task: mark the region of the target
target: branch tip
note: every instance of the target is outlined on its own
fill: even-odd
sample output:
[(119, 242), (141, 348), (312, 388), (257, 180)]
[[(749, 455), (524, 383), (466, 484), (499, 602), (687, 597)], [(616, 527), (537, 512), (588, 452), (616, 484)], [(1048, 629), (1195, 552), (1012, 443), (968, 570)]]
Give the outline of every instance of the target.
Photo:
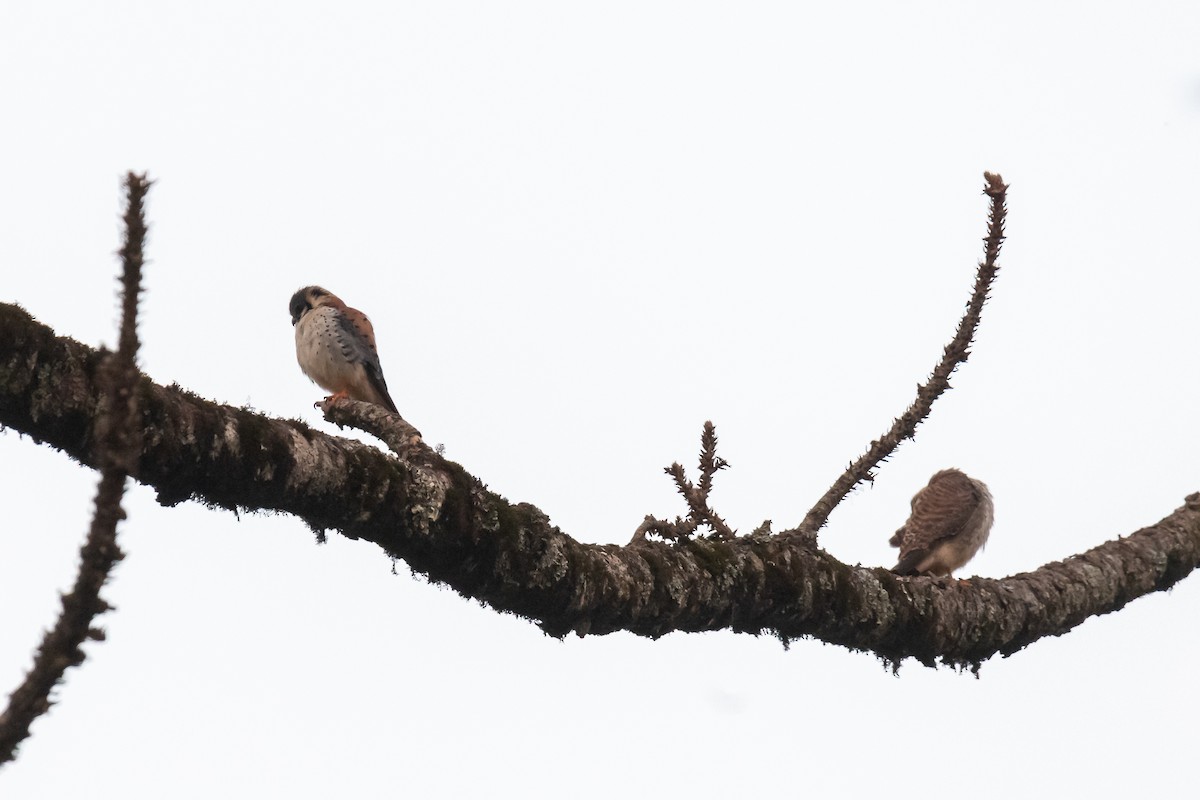
[(340, 427), (348, 427), (366, 432), (380, 439), (394, 454), (403, 459), (417, 458), (426, 461), (432, 458), (440, 459), (441, 455), (425, 443), (420, 432), (400, 416), (379, 405), (347, 398), (336, 398), (316, 403), (328, 421)]

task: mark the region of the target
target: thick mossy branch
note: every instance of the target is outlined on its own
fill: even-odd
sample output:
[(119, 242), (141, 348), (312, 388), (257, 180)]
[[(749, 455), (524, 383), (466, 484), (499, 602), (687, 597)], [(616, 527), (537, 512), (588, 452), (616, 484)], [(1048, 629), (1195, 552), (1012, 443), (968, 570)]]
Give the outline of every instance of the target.
[[(627, 632), (656, 637), (672, 631), (728, 630), (775, 634), (786, 640), (810, 636), (896, 661), (911, 656), (925, 663), (976, 664), (998, 653), (1011, 653), (1040, 638), (1064, 633), (1088, 617), (1116, 610), (1135, 597), (1172, 586), (1200, 564), (1200, 493), (1158, 524), (1070, 559), (1002, 580), (973, 579), (969, 582), (897, 577), (883, 568), (850, 567), (795, 537), (768, 535), (766, 531), (728, 541), (694, 538), (678, 543), (644, 541), (628, 546), (582, 544), (561, 532), (534, 506), (510, 503), (490, 492), (460, 466), (431, 453), (400, 458), (367, 445), (323, 434), (295, 421), (281, 420), (213, 403), (142, 377), (137, 388), (143, 444), (137, 479), (156, 488), (164, 503), (193, 498), (214, 506), (285, 511), (316, 528), (331, 529), (371, 541), (417, 570), (497, 609), (532, 619), (550, 634)], [(99, 397), (96, 376), (99, 355), (85, 345), (57, 336), (16, 307), (0, 304), (0, 422), (61, 450), (85, 464), (97, 465), (93, 420)]]
[(997, 261), (1004, 238), (1007, 187), (999, 175), (985, 172), (985, 193), (991, 199), (985, 243), (985, 259), (979, 263), (971, 296), (954, 337), (945, 348), (942, 359), (934, 369), (928, 382), (918, 387), (916, 399), (881, 438), (872, 442), (865, 453), (850, 465), (810, 510), (797, 528), (782, 533), (813, 539), (825, 524), (833, 510), (860, 482), (874, 480), (873, 468), (888, 458), (904, 440), (914, 438), (917, 426), (928, 417), (934, 402), (950, 385), (948, 380), (958, 366), (968, 359), (970, 347), (981, 318), (982, 310), (999, 269)]
[(0, 717), (0, 765), (14, 759), (18, 745), (29, 736), (32, 722), (51, 707), (50, 691), (63, 679), (66, 669), (81, 664), (85, 657), (82, 646), (85, 639), (104, 640), (103, 630), (91, 626), (94, 618), (110, 608), (99, 594), (115, 564), (124, 557), (117, 544), (117, 523), (126, 517), (121, 505), (126, 477), (136, 473), (142, 445), (135, 388), (141, 376), (135, 364), (139, 344), (137, 334), (137, 314), (145, 236), (144, 200), (151, 184), (144, 175), (128, 174), (126, 180), (125, 242), (119, 253), (122, 259), (122, 320), (117, 354), (100, 353), (95, 384), (98, 395), (92, 405), (99, 408), (93, 433), (101, 477), (95, 500), (95, 510), (88, 536), (81, 550), (79, 570), (72, 591), (61, 598), (62, 610), (54, 627), (46, 633), (34, 659), (34, 665), (19, 686), (11, 693), (9, 703)]

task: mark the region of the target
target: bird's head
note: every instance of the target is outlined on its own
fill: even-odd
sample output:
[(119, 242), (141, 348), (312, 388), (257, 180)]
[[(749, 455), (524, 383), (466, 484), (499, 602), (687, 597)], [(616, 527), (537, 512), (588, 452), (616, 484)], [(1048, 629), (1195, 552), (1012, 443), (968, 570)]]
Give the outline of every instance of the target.
[(318, 286), (309, 286), (296, 291), (290, 300), (289, 307), (293, 326), (297, 323), (303, 315), (312, 309), (327, 305), (337, 307), (345, 306), (337, 296)]

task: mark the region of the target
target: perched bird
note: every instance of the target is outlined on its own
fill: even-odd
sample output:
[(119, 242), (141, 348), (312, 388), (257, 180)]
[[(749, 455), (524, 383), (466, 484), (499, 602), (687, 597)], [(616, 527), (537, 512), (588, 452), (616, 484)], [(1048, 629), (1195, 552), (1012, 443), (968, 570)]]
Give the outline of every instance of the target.
[(377, 353), (372, 325), (364, 313), (348, 306), (337, 296), (318, 286), (308, 286), (297, 291), (290, 300), (289, 307), (295, 331), (297, 359), (303, 372), (322, 388), (333, 393), (327, 400), (345, 397), (377, 404), (397, 414), (397, 409), (389, 394)]
[(918, 491), (911, 501), (911, 514), (907, 521), (890, 539), (890, 545), (901, 548), (899, 561), (892, 571), (901, 575), (922, 575), (945, 576), (966, 564), (986, 542), (993, 523), (994, 511), (993, 500), (985, 484), (956, 469), (946, 469), (935, 473), (924, 488)]

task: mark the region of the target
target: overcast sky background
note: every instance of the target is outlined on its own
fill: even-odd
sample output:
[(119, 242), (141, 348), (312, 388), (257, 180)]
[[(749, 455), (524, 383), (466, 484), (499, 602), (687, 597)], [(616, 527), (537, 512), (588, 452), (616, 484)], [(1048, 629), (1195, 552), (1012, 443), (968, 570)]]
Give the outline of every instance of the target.
[[(892, 565), (887, 538), (906, 517), (908, 498), (938, 469), (956, 465), (992, 487), (997, 519), (988, 548), (962, 573), (998, 577), (1031, 569), (1158, 521), (1200, 487), (1196, 436), (1200, 194), (1200, 6), (1194, 3), (638, 3), (10, 3), (0, 24), (0, 300), (18, 302), (59, 333), (92, 344), (115, 343), (121, 175), (130, 168), (153, 175), (141, 366), (155, 381), (336, 432), (311, 406), (322, 394), (297, 368), (286, 300), (297, 287), (318, 282), (373, 317), (386, 376), (403, 415), (498, 493), (537, 505), (581, 541), (624, 543), (647, 512), (666, 517), (685, 510), (661, 468), (678, 459), (693, 472), (702, 422), (714, 420), (730, 470), (719, 474), (713, 504), (737, 528), (793, 526), (846, 465), (901, 412), (939, 357), (967, 299), (986, 226), (982, 171), (999, 171), (1011, 184), (1009, 238), (973, 354), (916, 438), (834, 513), (821, 544), (848, 563)], [(721, 633), (646, 640), (624, 634), (560, 641), (396, 567), (373, 546), (334, 536), (322, 547), (299, 519), (158, 506), (150, 489), (131, 487), (103, 645), (94, 645), (0, 779), (3, 798), (494, 796), (502, 797), (791, 796), (817, 791), (914, 797), (951, 789), (980, 797), (1153, 794), (1193, 787), (1200, 577), (968, 675), (907, 663), (896, 678), (872, 657), (827, 645)], [(9, 430), (0, 436), (0, 694), (16, 686), (76, 569), (97, 475)]]

